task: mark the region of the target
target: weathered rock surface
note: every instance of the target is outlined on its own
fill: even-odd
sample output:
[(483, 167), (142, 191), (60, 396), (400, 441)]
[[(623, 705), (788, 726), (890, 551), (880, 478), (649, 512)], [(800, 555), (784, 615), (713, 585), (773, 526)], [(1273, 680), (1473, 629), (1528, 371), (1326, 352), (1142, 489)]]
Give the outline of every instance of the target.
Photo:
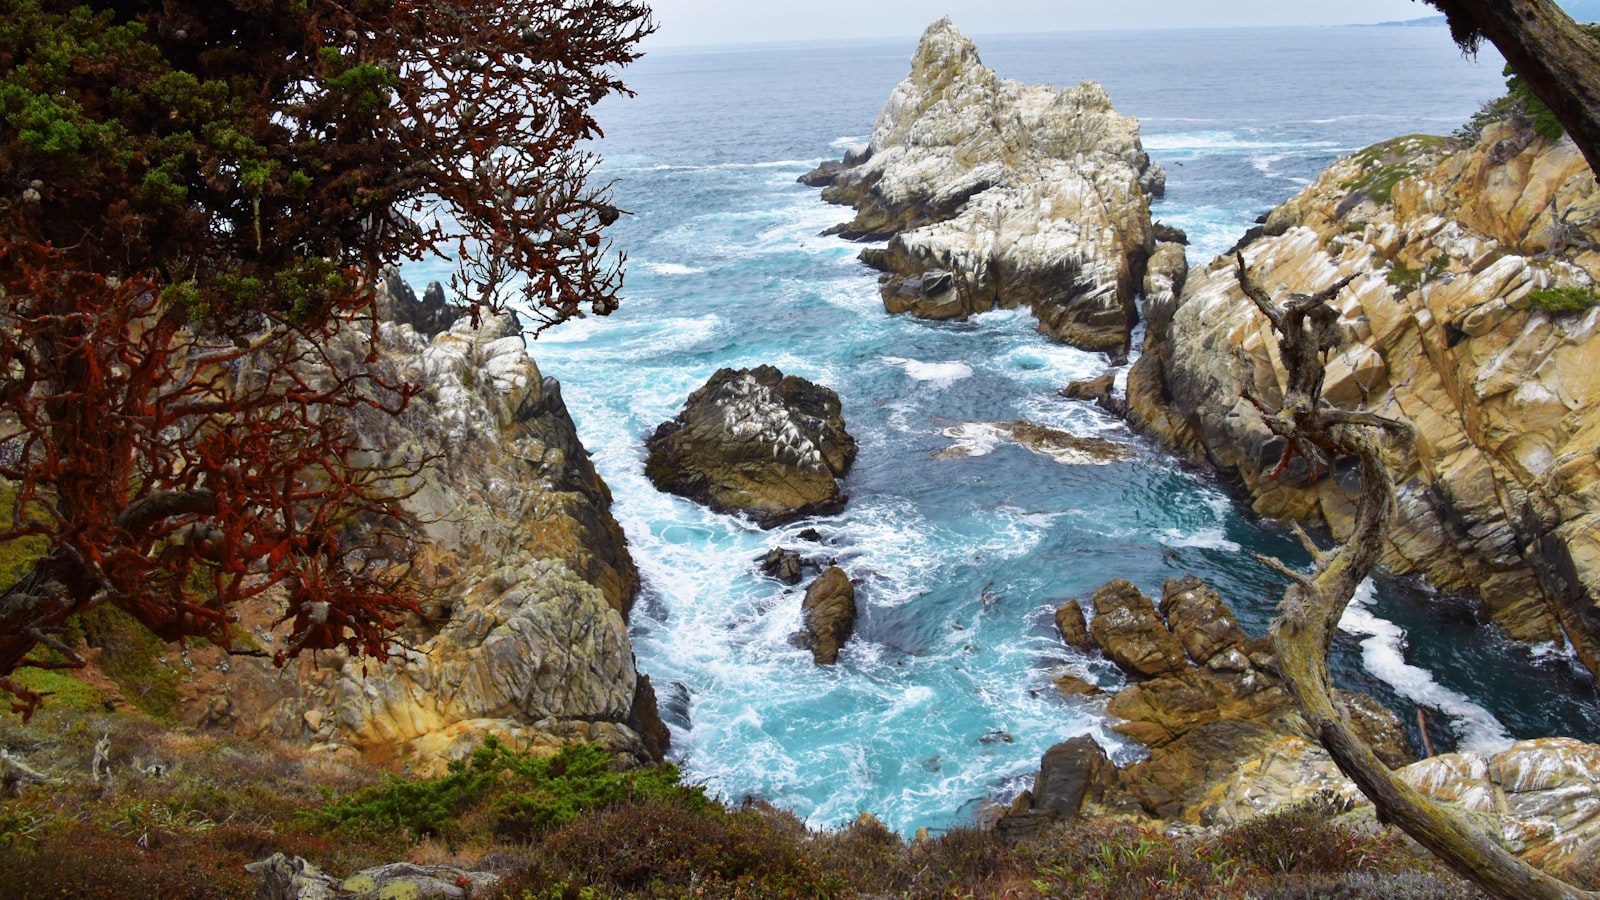
[(1152, 601), (1126, 580), (1116, 580), (1100, 588), (1093, 597), (1094, 616), (1090, 623), (1090, 631), (1095, 642), (1109, 658), (1131, 674), (1149, 677), (1172, 673), (1186, 667), (1183, 647), (1161, 620)]
[[(1583, 158), (1569, 141), (1554, 142), (1493, 125), (1476, 146), (1458, 149), (1442, 139), (1414, 137), (1381, 144), (1334, 164), (1316, 184), (1272, 213), (1244, 254), (1255, 279), (1268, 288), (1316, 291), (1349, 274), (1359, 276), (1338, 301), (1348, 342), (1330, 363), (1326, 398), (1344, 409), (1367, 409), (1409, 420), (1417, 429), (1416, 453), (1387, 459), (1398, 487), (1398, 513), (1383, 562), (1394, 571), (1423, 573), (1437, 586), (1478, 592), (1491, 616), (1516, 638), (1536, 642), (1572, 640), (1592, 672), (1600, 668), (1600, 321), (1600, 307), (1560, 315), (1530, 306), (1530, 293), (1545, 286), (1590, 287), (1600, 280), (1600, 193)], [(1130, 417), (1134, 424), (1194, 461), (1207, 461), (1244, 482), (1261, 514), (1323, 521), (1339, 536), (1352, 524), (1348, 487), (1338, 475), (1313, 480), (1302, 463), (1271, 481), (1282, 447), (1241, 396), (1248, 376), (1269, 408), (1280, 399), (1284, 377), (1271, 327), (1238, 288), (1230, 259), (1221, 259), (1189, 277), (1176, 304), (1150, 293), (1147, 347), (1129, 380)]]
[(812, 652), (817, 665), (833, 665), (837, 663), (840, 651), (853, 633), (857, 612), (854, 587), (845, 571), (836, 566), (827, 569), (807, 588), (803, 604), (804, 633), (801, 640)]
[(847, 433), (838, 396), (832, 391), (766, 365), (754, 369), (718, 371), (707, 384), (692, 394), (675, 420), (662, 424), (649, 439), (646, 475), (662, 490), (693, 499), (719, 511), (745, 513), (766, 528), (807, 516), (840, 511), (848, 500), (839, 483), (853, 465), (857, 450), (856, 441)]
[(492, 896), (501, 877), (492, 873), (472, 872), (445, 866), (427, 866), (399, 863), (364, 870), (341, 880), (325, 873), (302, 858), (289, 858), (280, 853), (245, 867), (249, 873), (261, 877), (262, 883), (256, 894), (257, 900), (469, 900)]
[(1093, 638), (1089, 635), (1086, 617), (1079, 600), (1072, 600), (1058, 607), (1054, 617), (1058, 631), (1069, 646), (1079, 649), (1091, 649), (1096, 646)]
[[(251, 737), (291, 739), (328, 752), (353, 751), (406, 762), (419, 772), (436, 771), (492, 734), (519, 748), (550, 747), (586, 739), (642, 761), (661, 758), (667, 740), (648, 681), (637, 676), (625, 620), (640, 584), (622, 532), (610, 512), (611, 495), (588, 458), (554, 379), (544, 378), (524, 348), (517, 322), (504, 316), (475, 329), (464, 319), (429, 340), (409, 324), (383, 323), (379, 368), (386, 378), (416, 382), (425, 388), (399, 417), (356, 411), (351, 421), (369, 446), (386, 448), (382, 463), (437, 456), (412, 484), (406, 506), (424, 525), (413, 538), (412, 561), (421, 587), (423, 615), (404, 627), (404, 646), (384, 665), (328, 651), (279, 670), (262, 661), (213, 659), (197, 648), (193, 655), (199, 672), (183, 717), (193, 723), (230, 728)], [(244, 624), (269, 654), (279, 638), (270, 628), (275, 615), (270, 602), (246, 613)]]
[(957, 319), (995, 308), (1031, 307), (1042, 331), (1054, 339), (1090, 350), (1124, 352), (1138, 314), (1134, 303), (1153, 244), (1148, 198), (1162, 194), (1166, 175), (1143, 150), (1137, 121), (1117, 114), (1102, 86), (1090, 82), (1064, 91), (1003, 80), (983, 65), (975, 45), (946, 18), (928, 28), (912, 60), (912, 74), (896, 88), (878, 118), (868, 149), (826, 166), (801, 180), (826, 187), (823, 199), (857, 208), (856, 220), (835, 231), (851, 239), (889, 240), (887, 249), (867, 251), (862, 258), (882, 272), (885, 308), (931, 319)]
[[(1086, 814), (1136, 814), (1203, 825), (1218, 824), (1251, 808), (1258, 814), (1338, 792), (1348, 785), (1308, 729), (1276, 674), (1267, 640), (1249, 640), (1220, 596), (1195, 578), (1180, 578), (1166, 583), (1160, 609), (1128, 581), (1113, 581), (1095, 593), (1090, 630), (1095, 644), (1138, 680), (1111, 697), (1106, 712), (1121, 720), (1113, 729), (1151, 748), (1149, 758), (1122, 769), (1082, 763), (1095, 772)], [(1341, 691), (1341, 699), (1358, 730), (1387, 764), (1400, 767), (1413, 760), (1398, 717), (1370, 697)], [(1055, 755), (1057, 759), (1089, 760), (1094, 756), (1082, 746)], [(1042, 809), (1037, 788), (1026, 809)]]

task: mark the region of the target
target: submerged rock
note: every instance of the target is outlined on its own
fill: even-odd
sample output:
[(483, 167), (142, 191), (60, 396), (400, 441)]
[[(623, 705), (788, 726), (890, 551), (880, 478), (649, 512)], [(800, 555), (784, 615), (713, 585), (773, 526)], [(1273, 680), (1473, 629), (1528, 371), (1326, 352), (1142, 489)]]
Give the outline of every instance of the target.
[(889, 240), (888, 248), (862, 256), (882, 273), (885, 308), (931, 319), (957, 319), (995, 308), (1031, 307), (1043, 332), (1060, 341), (1095, 351), (1125, 352), (1137, 314), (1135, 299), (1153, 243), (1148, 201), (1164, 189), (1165, 175), (1143, 149), (1136, 120), (1116, 114), (1104, 89), (1094, 82), (1063, 90), (1003, 80), (983, 65), (975, 45), (946, 18), (929, 27), (913, 57), (911, 75), (896, 88), (878, 118), (868, 151), (810, 174), (806, 183), (825, 185), (824, 199), (857, 208), (856, 220), (833, 231), (850, 239)]
[(1011, 422), (968, 422), (945, 429), (942, 435), (955, 441), (952, 446), (935, 454), (935, 459), (946, 460), (986, 456), (1002, 443), (1015, 443), (1033, 452), (1066, 465), (1104, 465), (1132, 459), (1132, 449), (1126, 445), (1095, 437), (1080, 437), (1066, 431), (1019, 420)]
[(773, 527), (805, 516), (838, 512), (848, 500), (838, 480), (847, 474), (857, 454), (856, 442), (846, 430), (837, 393), (766, 365), (751, 370), (720, 370), (690, 398), (675, 420), (662, 424), (648, 440), (646, 474), (658, 488), (700, 502), (718, 511), (746, 513), (763, 527)]
[(854, 587), (846, 573), (835, 565), (827, 569), (807, 589), (802, 607), (805, 629), (802, 642), (812, 651), (817, 666), (837, 664), (840, 651), (852, 634), (857, 616)]
[[(1416, 429), (1415, 452), (1386, 454), (1398, 501), (1382, 565), (1392, 571), (1422, 573), (1439, 588), (1478, 592), (1490, 616), (1513, 637), (1532, 642), (1572, 643), (1593, 672), (1600, 673), (1600, 431), (1600, 201), (1594, 175), (1570, 140), (1549, 141), (1499, 122), (1473, 147), (1419, 135), (1385, 142), (1338, 161), (1315, 184), (1270, 214), (1244, 252), (1253, 277), (1267, 290), (1317, 291), (1350, 274), (1357, 277), (1336, 302), (1347, 342), (1330, 359), (1325, 396), (1339, 408), (1373, 410), (1408, 420)], [(1317, 476), (1298, 463), (1277, 480), (1270, 478), (1284, 448), (1241, 395), (1248, 379), (1267, 406), (1278, 402), (1285, 380), (1270, 325), (1241, 290), (1230, 258), (1220, 258), (1178, 285), (1182, 301), (1147, 291), (1148, 340), (1129, 380), (1130, 421), (1184, 457), (1218, 467), (1243, 482), (1260, 514), (1320, 521), (1339, 537), (1350, 529), (1353, 506), (1342, 478)], [(1579, 301), (1570, 311), (1538, 303), (1542, 290), (1560, 286)]]

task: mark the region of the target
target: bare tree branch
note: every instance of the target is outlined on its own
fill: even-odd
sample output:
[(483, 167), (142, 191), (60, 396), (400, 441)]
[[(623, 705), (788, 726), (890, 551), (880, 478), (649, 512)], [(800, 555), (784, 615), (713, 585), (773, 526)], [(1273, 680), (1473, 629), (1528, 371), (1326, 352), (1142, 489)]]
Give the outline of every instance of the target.
[(1254, 282), (1241, 254), (1236, 268), (1240, 286), (1278, 331), (1288, 386), (1280, 410), (1263, 413), (1267, 426), (1310, 460), (1325, 462), (1349, 456), (1359, 461), (1362, 482), (1353, 531), (1343, 545), (1329, 552), (1318, 551), (1302, 530), (1295, 535), (1315, 558), (1314, 574), (1307, 576), (1269, 558), (1261, 560), (1291, 581), (1271, 631), (1282, 675), (1308, 724), (1340, 768), (1374, 804), (1381, 818), (1401, 828), (1458, 873), (1494, 896), (1506, 898), (1596, 898), (1524, 862), (1491, 835), (1486, 834), (1452, 810), (1422, 795), (1387, 768), (1353, 729), (1335, 699), (1328, 656), (1339, 623), (1360, 585), (1376, 569), (1394, 502), (1394, 485), (1383, 460), (1382, 438), (1409, 445), (1414, 436), (1409, 424), (1370, 413), (1336, 410), (1321, 396), (1327, 355), (1343, 342), (1332, 302), (1353, 279), (1348, 277), (1315, 294), (1291, 294), (1281, 306)]

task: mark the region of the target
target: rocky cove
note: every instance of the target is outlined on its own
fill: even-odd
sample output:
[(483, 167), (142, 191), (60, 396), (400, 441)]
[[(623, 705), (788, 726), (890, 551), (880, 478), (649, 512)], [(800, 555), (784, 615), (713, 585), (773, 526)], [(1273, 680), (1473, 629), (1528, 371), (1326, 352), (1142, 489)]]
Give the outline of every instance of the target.
[[(427, 525), (412, 547), (428, 598), (396, 659), (377, 667), (327, 652), (283, 670), (200, 647), (157, 665), (172, 721), (248, 742), (301, 747), (305, 777), (371, 763), (415, 777), (444, 777), (501, 745), (543, 759), (581, 742), (633, 767), (673, 759), (691, 782), (823, 850), (822, 828), (878, 847), (978, 824), (1001, 844), (1025, 845), (1070, 822), (1206, 841), (1266, 815), (1306, 809), (1367, 834), (1374, 815), (1293, 709), (1265, 631), (1284, 582), (1250, 554), (1306, 562), (1280, 523), (1300, 519), (1327, 543), (1349, 528), (1348, 471), (1271, 473), (1284, 455), (1241, 396), (1281, 394), (1276, 344), (1234, 278), (1229, 244), (1271, 289), (1315, 290), (1350, 274), (1330, 400), (1405, 416), (1419, 427), (1416, 455), (1391, 459), (1404, 514), (1384, 557), (1389, 576), (1368, 584), (1335, 648), (1343, 706), (1385, 761), (1419, 789), (1468, 811), (1525, 857), (1579, 881), (1599, 877), (1600, 749), (1594, 554), (1596, 311), (1562, 309), (1551, 298), (1592, 290), (1600, 258), (1589, 238), (1595, 183), (1570, 145), (1495, 123), (1471, 141), (1417, 137), (1346, 147), (1339, 125), (1299, 123), (1312, 137), (1235, 133), (1120, 114), (1121, 90), (1033, 88), (1002, 79), (948, 20), (928, 30), (905, 73), (905, 46), (847, 55), (861, 67), (820, 76), (806, 53), (783, 69), (821, 97), (793, 118), (760, 122), (739, 61), (664, 58), (657, 106), (619, 112), (606, 162), (635, 218), (621, 224), (636, 294), (613, 321), (577, 320), (527, 342), (516, 319), (459, 321), (437, 287), (418, 297), (397, 275), (385, 287), (382, 370), (427, 386), (403, 418), (355, 423), (393, 457), (435, 456), (407, 503)], [(399, 882), (469, 897), (490, 889), (471, 861), (430, 845), (438, 866), (379, 867), (341, 881), (288, 855), (252, 869), (285, 896), (344, 896)], [(144, 709), (154, 694), (107, 650), (95, 687), (107, 707)], [(1056, 46), (997, 45), (1033, 79), (1063, 84)], [(1238, 210), (1194, 199), (1205, 178), (1245, 197)], [(747, 130), (713, 142), (671, 124), (704, 121)], [(266, 607), (244, 619), (263, 651), (277, 640)], [(1224, 172), (1216, 144), (1255, 154)], [(1446, 132), (1469, 111), (1450, 109), (1426, 125)], [(1090, 75), (1116, 66), (1080, 47)], [(832, 136), (842, 161), (815, 165)], [(1168, 115), (1205, 112), (1191, 94)], [(180, 754), (139, 747), (139, 764)]]

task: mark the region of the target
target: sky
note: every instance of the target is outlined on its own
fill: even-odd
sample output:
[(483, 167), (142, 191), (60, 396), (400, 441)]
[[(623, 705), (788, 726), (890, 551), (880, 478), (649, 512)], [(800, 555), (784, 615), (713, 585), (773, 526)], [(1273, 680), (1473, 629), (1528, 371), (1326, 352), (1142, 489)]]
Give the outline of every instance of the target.
[(660, 29), (645, 48), (879, 37), (913, 37), (934, 20), (947, 13), (969, 35), (1119, 29), (1357, 24), (1435, 16), (1436, 10), (1415, 0), (1110, 0), (867, 0), (651, 0)]

